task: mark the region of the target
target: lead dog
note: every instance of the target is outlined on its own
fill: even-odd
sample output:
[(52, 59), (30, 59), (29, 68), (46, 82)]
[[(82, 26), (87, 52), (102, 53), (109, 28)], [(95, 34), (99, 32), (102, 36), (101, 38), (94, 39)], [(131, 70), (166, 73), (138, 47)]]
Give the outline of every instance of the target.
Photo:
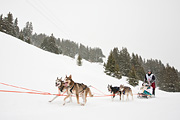
[(128, 95), (129, 97), (129, 93), (132, 97), (132, 101), (133, 99), (132, 89), (129, 87), (122, 85), (121, 84), (119, 88), (122, 93), (123, 97), (123, 102), (124, 100), (124, 95), (128, 96), (127, 97), (127, 99), (125, 100), (129, 100)]
[(64, 104), (63, 104), (64, 106), (66, 102), (65, 101), (67, 98), (71, 96), (71, 94), (75, 94), (77, 99), (77, 103), (80, 104), (79, 99), (79, 95), (81, 95), (84, 103), (80, 105), (85, 105), (87, 101), (87, 95), (89, 92), (89, 96), (92, 97), (94, 96), (91, 94), (91, 92), (90, 88), (85, 85), (82, 83), (77, 83), (72, 80), (72, 76), (70, 75), (68, 78), (66, 75), (65, 82), (65, 86), (67, 89), (67, 94), (68, 94), (64, 99)]
[[(63, 80), (62, 79), (61, 77), (59, 80), (58, 76), (55, 82), (55, 86), (59, 88), (58, 89), (59, 94), (62, 93), (66, 92), (67, 91), (67, 87), (66, 89), (65, 84)], [(53, 99), (48, 102), (50, 102), (54, 101), (59, 95), (56, 95)], [(70, 95), (70, 102), (72, 102), (72, 99)]]

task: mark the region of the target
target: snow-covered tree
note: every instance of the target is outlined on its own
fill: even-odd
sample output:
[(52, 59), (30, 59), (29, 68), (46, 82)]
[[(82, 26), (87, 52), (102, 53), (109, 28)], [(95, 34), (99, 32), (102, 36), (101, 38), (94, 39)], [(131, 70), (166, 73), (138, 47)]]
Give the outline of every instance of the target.
[(77, 65), (80, 66), (82, 66), (82, 59), (80, 55), (78, 55), (77, 61)]
[(129, 73), (128, 78), (127, 80), (130, 85), (135, 86), (139, 84), (139, 80), (135, 70), (135, 67), (133, 65)]

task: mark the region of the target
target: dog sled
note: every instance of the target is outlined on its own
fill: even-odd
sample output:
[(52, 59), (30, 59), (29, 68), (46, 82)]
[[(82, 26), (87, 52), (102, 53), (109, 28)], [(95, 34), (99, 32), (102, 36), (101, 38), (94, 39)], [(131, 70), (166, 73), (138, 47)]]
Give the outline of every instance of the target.
[(140, 86), (140, 91), (138, 93), (138, 98), (151, 98), (152, 96), (152, 95), (151, 92), (152, 94), (151, 90), (152, 90), (151, 86), (150, 86), (147, 84), (143, 84), (141, 88)]

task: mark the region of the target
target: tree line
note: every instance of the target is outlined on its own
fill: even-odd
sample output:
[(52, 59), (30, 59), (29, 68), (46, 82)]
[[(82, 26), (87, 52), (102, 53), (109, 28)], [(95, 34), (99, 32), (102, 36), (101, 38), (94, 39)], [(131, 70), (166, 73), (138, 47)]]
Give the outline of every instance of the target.
[(32, 22), (27, 22), (24, 28), (22, 29), (19, 28), (18, 24), (18, 20), (16, 17), (14, 21), (13, 14), (9, 12), (6, 17), (3, 17), (3, 15), (0, 16), (0, 31), (13, 36), (22, 40), (23, 41), (38, 47), (44, 50), (57, 54), (61, 54), (69, 56), (73, 58), (75, 58), (75, 54), (76, 56), (77, 54), (82, 58), (88, 61), (93, 62), (103, 62), (103, 57), (105, 57), (103, 54), (101, 49), (99, 48), (92, 48), (90, 47), (82, 45), (84, 44), (79, 44), (72, 41), (58, 38), (55, 38), (52, 33), (51, 36), (49, 36), (45, 34), (40, 34), (34, 33), (33, 35), (33, 27)]
[[(106, 74), (115, 77), (119, 79), (123, 76), (127, 76), (129, 78), (127, 79), (130, 84), (134, 86), (138, 84), (138, 80), (143, 80), (145, 75), (145, 72), (149, 69), (151, 69), (156, 76), (156, 82), (158, 87), (162, 90), (166, 91), (175, 92), (180, 91), (180, 72), (176, 69), (175, 68), (170, 66), (169, 64), (165, 65), (159, 60), (154, 60), (152, 59), (148, 60), (142, 59), (142, 57), (137, 54), (132, 53), (132, 55), (130, 55), (127, 49), (128, 48), (123, 48), (119, 51), (118, 48), (113, 48), (115, 49), (111, 50), (110, 54), (106, 63), (104, 63), (105, 71)], [(103, 57), (105, 57), (102, 52), (103, 51), (99, 48), (93, 48), (86, 46), (82, 44), (78, 44), (72, 41), (58, 38), (55, 38), (52, 33), (51, 36), (49, 36), (45, 34), (40, 34), (34, 33), (33, 35), (33, 26), (31, 22), (26, 23), (24, 28), (20, 29), (18, 25), (18, 20), (16, 17), (14, 20), (12, 13), (9, 12), (6, 17), (3, 17), (3, 15), (0, 15), (0, 31), (13, 36), (22, 40), (23, 41), (38, 47), (44, 50), (57, 54), (61, 54), (69, 56), (73, 58), (78, 54), (78, 65), (82, 65), (81, 60), (82, 58), (88, 61), (93, 62), (103, 62)]]
[(142, 57), (137, 54), (132, 53), (132, 55), (130, 55), (127, 49), (128, 48), (123, 48), (120, 50), (117, 49), (119, 48), (113, 48), (115, 49), (111, 50), (106, 63), (104, 63), (105, 73), (108, 75), (115, 77), (119, 79), (123, 76), (127, 76), (129, 84), (133, 85), (134, 86), (138, 85), (138, 80), (142, 80), (143, 82), (146, 73), (149, 69), (152, 70), (153, 74), (155, 74), (156, 78), (156, 85), (162, 90), (172, 92), (180, 92), (180, 72), (178, 72), (178, 70), (173, 67), (172, 68), (169, 64), (165, 65), (159, 60), (155, 59), (143, 60)]

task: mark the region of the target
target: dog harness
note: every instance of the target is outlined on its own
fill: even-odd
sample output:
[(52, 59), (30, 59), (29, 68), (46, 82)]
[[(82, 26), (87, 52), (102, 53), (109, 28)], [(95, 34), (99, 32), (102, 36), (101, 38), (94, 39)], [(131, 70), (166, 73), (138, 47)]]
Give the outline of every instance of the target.
[(64, 86), (62, 87), (61, 87), (60, 91), (63, 92), (63, 90)]
[[(87, 87), (85, 84), (85, 88), (84, 86), (83, 91), (82, 89), (79, 93), (83, 92)], [(74, 87), (74, 84), (70, 90), (71, 93), (74, 93), (72, 91)], [(79, 85), (82, 85), (83, 83), (80, 84), (79, 82)], [(78, 83), (73, 83), (76, 84)]]
[(74, 84), (73, 86), (70, 90), (71, 94), (74, 87)]

